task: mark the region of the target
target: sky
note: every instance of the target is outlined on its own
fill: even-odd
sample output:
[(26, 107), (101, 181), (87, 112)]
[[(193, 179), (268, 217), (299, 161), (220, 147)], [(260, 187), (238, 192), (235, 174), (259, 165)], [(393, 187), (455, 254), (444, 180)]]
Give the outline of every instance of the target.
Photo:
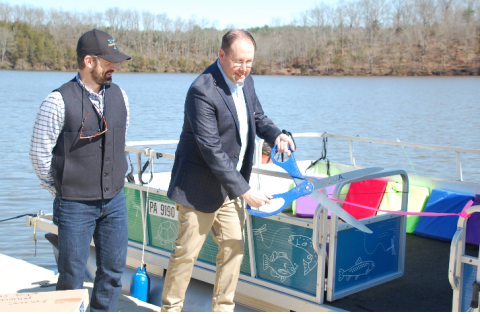
[[(130, 10), (135, 9), (140, 12), (149, 10), (152, 13), (157, 14), (166, 13), (170, 19), (180, 18), (186, 20), (190, 19), (194, 14), (199, 21), (203, 18), (209, 19), (210, 23), (217, 21), (215, 27), (222, 29), (233, 25), (238, 28), (246, 28), (266, 25), (273, 25), (274, 21), (282, 21), (286, 23), (290, 22), (294, 16), (300, 13), (313, 8), (320, 0), (277, 0), (273, 1), (251, 0), (236, 1), (190, 0), (173, 0), (168, 1), (160, 0), (139, 0), (135, 1), (129, 0), (104, 1), (92, 0), (69, 1), (49, 0), (10, 0), (4, 1), (0, 0), (11, 5), (21, 5), (23, 4), (36, 7), (41, 7), (45, 9), (54, 8), (70, 11), (84, 12), (89, 10), (96, 11), (104, 11), (109, 8), (118, 7), (123, 10), (129, 9)], [(324, 2), (329, 3), (336, 0), (325, 0)]]

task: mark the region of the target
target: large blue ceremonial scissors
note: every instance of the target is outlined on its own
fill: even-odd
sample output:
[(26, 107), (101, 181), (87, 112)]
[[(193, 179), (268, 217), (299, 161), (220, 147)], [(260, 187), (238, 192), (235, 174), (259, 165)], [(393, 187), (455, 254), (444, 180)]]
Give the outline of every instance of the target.
[(271, 204), (267, 204), (256, 209), (247, 206), (248, 212), (252, 215), (260, 217), (264, 217), (274, 215), (285, 209), (288, 205), (301, 196), (308, 195), (320, 204), (329, 210), (347, 223), (360, 230), (367, 233), (372, 233), (372, 231), (359, 221), (352, 216), (333, 201), (328, 198), (321, 190), (329, 186), (336, 185), (340, 183), (372, 174), (384, 170), (380, 167), (374, 167), (356, 170), (320, 179), (309, 178), (309, 180), (300, 172), (295, 159), (294, 152), (291, 152), (290, 158), (284, 162), (280, 162), (274, 157), (277, 150), (276, 144), (272, 149), (271, 154), (271, 158), (274, 163), (282, 168), (291, 176), (294, 181), (296, 186), (287, 192), (279, 194), (272, 195)]

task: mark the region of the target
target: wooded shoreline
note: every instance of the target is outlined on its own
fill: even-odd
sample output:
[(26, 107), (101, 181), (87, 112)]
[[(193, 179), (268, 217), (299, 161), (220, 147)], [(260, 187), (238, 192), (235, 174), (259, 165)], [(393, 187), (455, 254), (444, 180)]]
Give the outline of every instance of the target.
[[(247, 29), (254, 36), (258, 47), (252, 73), (262, 75), (366, 76), (453, 76), (480, 75), (480, 0), (353, 0), (332, 5), (321, 3), (297, 16), (289, 22), (273, 19), (271, 25)], [(132, 59), (121, 64), (119, 71), (124, 72), (169, 73), (200, 73), (216, 59), (222, 36), (227, 30), (220, 30), (209, 20), (192, 18), (187, 21), (179, 18), (172, 20), (165, 14), (157, 14), (112, 8), (102, 12), (77, 13), (22, 5), (10, 5), (0, 2), (0, 69), (17, 70), (31, 70), (76, 71), (76, 45), (79, 35), (95, 27), (109, 33), (116, 39), (121, 51), (131, 55)]]

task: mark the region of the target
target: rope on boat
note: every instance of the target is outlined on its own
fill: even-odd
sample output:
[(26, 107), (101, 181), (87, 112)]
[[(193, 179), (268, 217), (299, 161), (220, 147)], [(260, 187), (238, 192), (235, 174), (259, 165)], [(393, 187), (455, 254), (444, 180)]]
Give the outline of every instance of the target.
[(37, 240), (36, 239), (36, 224), (39, 217), (38, 218), (38, 214), (37, 216), (33, 218), (33, 232), (34, 248), (34, 257), (36, 257)]
[(326, 161), (327, 172), (327, 176), (330, 177), (330, 162), (328, 158), (327, 157), (327, 151), (328, 139), (327, 137), (323, 137), (323, 144), (321, 156), (316, 161), (312, 162), (310, 166), (306, 168), (305, 172), (306, 171), (311, 168), (315, 166), (319, 161), (324, 160)]
[(127, 152), (125, 152), (126, 158), (127, 156), (130, 163), (130, 165), (131, 171), (126, 175), (127, 181), (131, 183), (135, 183), (135, 179), (133, 173), (134, 169), (130, 156), (131, 155)]
[(24, 215), (20, 215), (13, 217), (1, 220), (0, 219), (0, 223), (3, 222), (9, 221), (15, 219), (21, 218), (27, 216), (33, 217), (32, 221), (33, 225), (33, 231), (34, 249), (34, 257), (36, 257), (37, 240), (36, 237), (36, 223), (39, 217), (39, 214), (22, 214)]
[[(149, 190), (150, 186), (148, 185), (153, 179), (154, 167), (153, 156), (149, 147), (145, 147), (139, 152), (140, 158), (140, 164), (141, 162), (141, 155), (145, 152), (149, 157), (147, 161), (140, 171), (139, 179), (142, 185), (147, 184), (147, 187), (145, 203), (144, 216), (142, 220), (143, 233), (142, 256), (140, 268), (145, 268), (144, 257), (146, 241), (146, 226), (147, 212), (148, 200)], [(150, 178), (147, 183), (142, 180), (143, 173), (147, 170), (148, 167), (150, 167)], [(157, 156), (158, 159), (158, 153)]]
[(397, 215), (410, 216), (427, 216), (431, 217), (454, 216), (458, 216), (464, 218), (468, 218), (472, 216), (466, 212), (466, 209), (473, 205), (473, 200), (468, 201), (460, 213), (449, 213), (427, 212), (412, 212), (396, 211), (379, 209), (355, 203), (339, 200), (331, 198), (332, 201), (349, 205), (377, 212), (381, 212), (393, 214)]
[[(403, 150), (410, 164), (413, 169), (415, 174), (417, 174), (416, 170), (413, 165), (413, 164), (410, 159), (403, 145), (401, 147)], [(397, 138), (397, 142), (401, 142), (399, 138)]]
[(11, 220), (16, 219), (27, 216), (35, 217), (39, 217), (38, 216), (37, 214), (24, 214), (22, 215), (16, 216), (11, 218), (0, 220), (0, 223), (3, 222)]
[[(141, 152), (137, 153), (139, 154), (140, 158), (140, 165), (141, 163), (141, 157), (144, 153), (149, 155), (148, 159), (141, 169), (139, 169), (140, 174), (139, 175), (139, 179), (141, 184), (143, 185), (148, 184), (152, 182), (154, 173), (153, 172), (153, 157), (151, 154), (151, 150), (149, 147), (145, 147), (139, 151)], [(150, 166), (150, 178), (147, 183), (143, 181), (143, 175), (149, 166)]]

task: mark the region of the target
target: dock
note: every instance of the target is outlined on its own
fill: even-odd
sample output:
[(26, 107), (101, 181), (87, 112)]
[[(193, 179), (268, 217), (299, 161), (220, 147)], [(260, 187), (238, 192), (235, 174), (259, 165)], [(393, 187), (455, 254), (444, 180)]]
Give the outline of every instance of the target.
[[(56, 284), (58, 276), (55, 272), (3, 254), (0, 254), (0, 287), (0, 294), (24, 293), (47, 292), (56, 290)], [(139, 300), (130, 296), (124, 295), (120, 295), (117, 311), (120, 312), (160, 312), (160, 307)], [(91, 296), (93, 286), (93, 282), (85, 282), (83, 287), (89, 290), (89, 296)]]

